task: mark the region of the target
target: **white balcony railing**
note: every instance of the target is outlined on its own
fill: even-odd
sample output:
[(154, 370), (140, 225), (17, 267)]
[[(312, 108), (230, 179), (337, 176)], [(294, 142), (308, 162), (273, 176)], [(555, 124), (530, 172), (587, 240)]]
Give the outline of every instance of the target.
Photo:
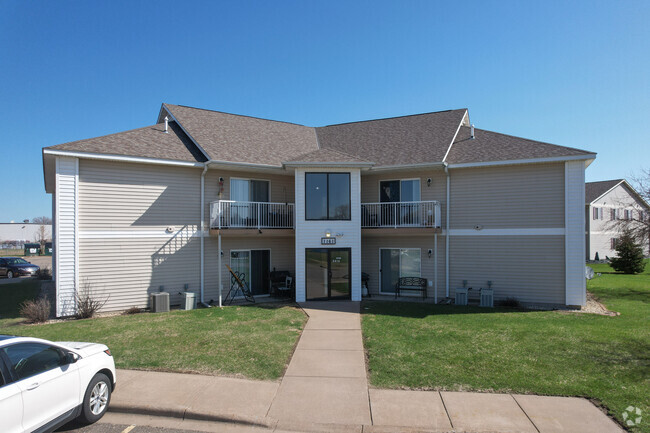
[(221, 200), (219, 201), (211, 202), (210, 215), (210, 229), (234, 228), (255, 229), (283, 228), (288, 229), (294, 227), (294, 203), (286, 203), (252, 202), (242, 201)]
[(422, 227), (437, 228), (441, 227), (441, 216), (440, 203), (437, 201), (414, 201), (412, 202), (395, 202), (373, 203), (365, 203), (361, 204), (362, 216), (361, 228), (387, 228), (410, 227)]

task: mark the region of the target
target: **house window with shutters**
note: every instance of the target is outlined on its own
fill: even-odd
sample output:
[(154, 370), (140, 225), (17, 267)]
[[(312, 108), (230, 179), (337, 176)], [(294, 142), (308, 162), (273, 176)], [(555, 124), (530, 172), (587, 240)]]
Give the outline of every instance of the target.
[(612, 250), (616, 249), (617, 245), (618, 245), (619, 239), (617, 238), (611, 238), (610, 241), (610, 246)]

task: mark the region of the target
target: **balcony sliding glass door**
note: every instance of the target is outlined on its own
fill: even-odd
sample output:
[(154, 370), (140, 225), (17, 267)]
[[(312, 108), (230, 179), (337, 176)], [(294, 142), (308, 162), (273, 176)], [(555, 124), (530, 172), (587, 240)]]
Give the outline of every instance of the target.
[(236, 203), (231, 204), (230, 213), (230, 227), (245, 227), (258, 225), (255, 220), (258, 216), (258, 206), (256, 203), (268, 203), (270, 200), (270, 182), (265, 180), (259, 180), (231, 178), (230, 187), (230, 199)]

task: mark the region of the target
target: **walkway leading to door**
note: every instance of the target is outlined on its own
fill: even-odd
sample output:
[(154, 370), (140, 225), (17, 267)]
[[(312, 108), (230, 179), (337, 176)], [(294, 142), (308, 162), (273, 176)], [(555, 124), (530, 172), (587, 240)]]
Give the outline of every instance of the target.
[(335, 424), (352, 426), (371, 425), (370, 408), (358, 302), (309, 302), (302, 305), (309, 318), (269, 412), (269, 417), (279, 420), (279, 427), (286, 425), (287, 429), (305, 424)]
[(580, 398), (506, 394), (368, 389), (358, 302), (328, 302), (302, 303), (309, 318), (284, 377), (280, 383), (207, 376), (119, 370), (118, 386), (112, 400), (108, 419), (120, 423), (119, 413), (169, 416), (184, 419), (186, 429), (200, 430), (190, 420), (208, 420), (219, 423), (209, 427), (208, 431), (270, 431), (353, 432), (357, 433), (407, 431), (448, 432), (621, 433), (622, 429), (586, 399)]
[(358, 302), (306, 302), (302, 305), (309, 319), (267, 416), (278, 421), (276, 429), (320, 431), (327, 424), (334, 430), (349, 431), (392, 431), (396, 428), (407, 428), (425, 431), (519, 432), (542, 433), (546, 432), (605, 433), (622, 431), (614, 422), (587, 400), (579, 398), (483, 393), (368, 389)]

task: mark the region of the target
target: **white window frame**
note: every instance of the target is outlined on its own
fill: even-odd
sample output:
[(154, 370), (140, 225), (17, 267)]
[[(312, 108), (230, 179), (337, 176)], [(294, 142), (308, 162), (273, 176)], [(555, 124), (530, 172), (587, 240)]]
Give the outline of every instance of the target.
[(381, 202), (381, 182), (400, 181), (400, 202), (402, 202), (402, 181), (413, 181), (417, 180), (419, 186), (418, 190), (419, 194), (419, 199), (414, 201), (415, 202), (422, 201), (422, 185), (421, 178), (417, 177), (412, 178), (400, 178), (378, 179), (378, 190), (377, 203)]
[[(249, 252), (249, 262), (247, 278), (250, 278), (251, 268), (251, 260), (252, 256), (251, 252), (254, 250), (265, 250), (269, 251), (269, 269), (272, 269), (272, 248), (251, 248), (247, 249), (229, 249), (229, 264), (232, 270), (233, 265), (232, 260), (233, 259), (232, 254), (234, 252)], [(270, 297), (270, 286), (269, 289), (269, 294), (259, 295), (255, 295), (255, 297)], [(245, 297), (242, 295), (234, 297), (234, 299), (242, 299)], [(231, 274), (227, 273), (228, 280), (230, 280), (230, 275)], [(248, 283), (250, 288), (250, 279), (246, 283)], [(227, 287), (231, 287), (228, 284)]]
[[(399, 262), (399, 266), (400, 278), (402, 277), (402, 259), (401, 250), (418, 250), (420, 253), (419, 270), (418, 274), (421, 279), (422, 273), (422, 248), (418, 248), (410, 247), (412, 248), (390, 247), (380, 247), (378, 255), (378, 277), (379, 294), (391, 295), (395, 295), (395, 292), (387, 292), (382, 290), (381, 253), (382, 250), (400, 250)], [(410, 294), (405, 293), (404, 296), (410, 296)], [(417, 294), (413, 294), (413, 296), (422, 296)]]

